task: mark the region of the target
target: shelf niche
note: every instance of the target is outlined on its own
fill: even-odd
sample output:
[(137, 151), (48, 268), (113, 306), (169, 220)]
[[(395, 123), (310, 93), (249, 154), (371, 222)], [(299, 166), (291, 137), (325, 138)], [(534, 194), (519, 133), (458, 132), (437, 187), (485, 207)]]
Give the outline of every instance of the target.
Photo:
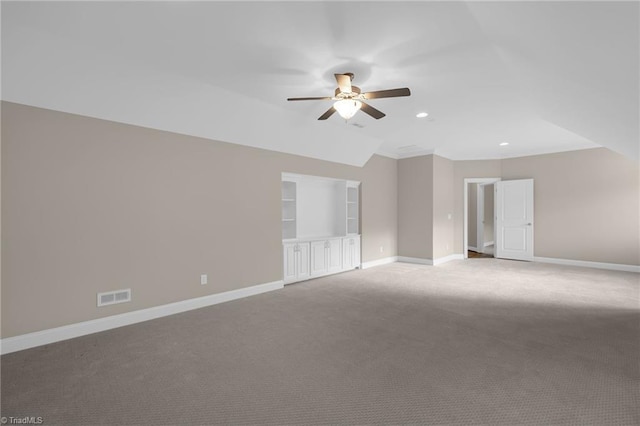
[(296, 224), (297, 220), (296, 203), (296, 182), (290, 181), (282, 181), (282, 236), (283, 240), (296, 238)]
[(282, 226), (283, 240), (294, 240), (339, 237), (359, 234), (359, 182), (314, 176), (282, 173)]

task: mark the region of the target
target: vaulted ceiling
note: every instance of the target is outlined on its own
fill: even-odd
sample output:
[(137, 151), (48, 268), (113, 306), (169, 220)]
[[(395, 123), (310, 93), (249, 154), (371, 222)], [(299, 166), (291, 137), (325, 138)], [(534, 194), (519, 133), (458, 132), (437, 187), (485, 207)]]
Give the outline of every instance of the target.
[[(639, 148), (639, 4), (635, 2), (275, 2), (2, 2), (2, 100), (360, 166), (376, 152), (396, 158), (431, 152), (455, 160), (511, 157), (604, 146), (638, 160)], [(326, 121), (316, 120), (331, 104), (326, 101), (286, 102), (287, 97), (331, 95), (336, 86), (333, 73), (354, 72), (354, 84), (366, 91), (409, 86), (411, 97), (373, 100), (369, 103), (388, 115), (378, 121), (361, 112), (346, 123), (336, 114)], [(415, 118), (422, 111), (430, 113), (426, 119)]]

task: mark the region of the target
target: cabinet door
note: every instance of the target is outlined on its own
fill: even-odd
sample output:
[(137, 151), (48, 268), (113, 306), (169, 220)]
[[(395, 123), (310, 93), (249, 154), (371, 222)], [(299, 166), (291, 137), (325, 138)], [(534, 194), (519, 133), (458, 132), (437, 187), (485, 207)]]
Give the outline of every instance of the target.
[(347, 270), (356, 268), (360, 266), (360, 239), (357, 237), (351, 237), (349, 238), (344, 238), (343, 241), (343, 269)]
[(353, 240), (354, 240), (353, 247), (353, 259), (352, 268), (360, 268), (361, 266), (361, 246), (360, 237), (354, 237)]
[(351, 251), (353, 238), (343, 238), (342, 242), (343, 246), (343, 268), (346, 270), (353, 269)]
[(327, 266), (328, 272), (336, 272), (342, 270), (342, 245), (340, 239), (332, 239), (327, 242), (328, 247), (327, 256)]
[(297, 278), (296, 269), (297, 257), (296, 244), (284, 244), (284, 274), (283, 278), (285, 282), (289, 281), (293, 281)]
[(326, 241), (315, 241), (310, 243), (310, 273), (313, 277), (313, 275), (318, 275), (323, 274), (327, 272), (327, 252)]
[(308, 279), (310, 275), (310, 270), (309, 265), (310, 261), (309, 256), (309, 243), (298, 243), (297, 262), (297, 276), (298, 280)]

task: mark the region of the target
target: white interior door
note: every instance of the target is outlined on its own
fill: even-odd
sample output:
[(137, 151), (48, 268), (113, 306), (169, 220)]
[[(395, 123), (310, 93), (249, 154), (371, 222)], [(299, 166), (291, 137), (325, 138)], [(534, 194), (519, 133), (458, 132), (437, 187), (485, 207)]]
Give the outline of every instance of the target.
[(495, 184), (496, 241), (495, 248), (495, 257), (499, 258), (532, 261), (533, 257), (533, 232), (534, 228), (533, 215), (534, 210), (533, 201), (533, 179), (525, 179), (523, 180), (501, 181)]

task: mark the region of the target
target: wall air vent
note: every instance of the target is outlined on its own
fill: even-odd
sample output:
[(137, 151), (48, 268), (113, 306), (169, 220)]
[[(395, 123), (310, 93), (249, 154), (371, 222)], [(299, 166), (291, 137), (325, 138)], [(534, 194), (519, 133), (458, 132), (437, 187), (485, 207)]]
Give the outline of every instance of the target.
[(117, 290), (109, 292), (97, 293), (97, 305), (98, 307), (115, 304), (127, 302), (131, 302), (131, 289), (125, 289), (121, 290)]

